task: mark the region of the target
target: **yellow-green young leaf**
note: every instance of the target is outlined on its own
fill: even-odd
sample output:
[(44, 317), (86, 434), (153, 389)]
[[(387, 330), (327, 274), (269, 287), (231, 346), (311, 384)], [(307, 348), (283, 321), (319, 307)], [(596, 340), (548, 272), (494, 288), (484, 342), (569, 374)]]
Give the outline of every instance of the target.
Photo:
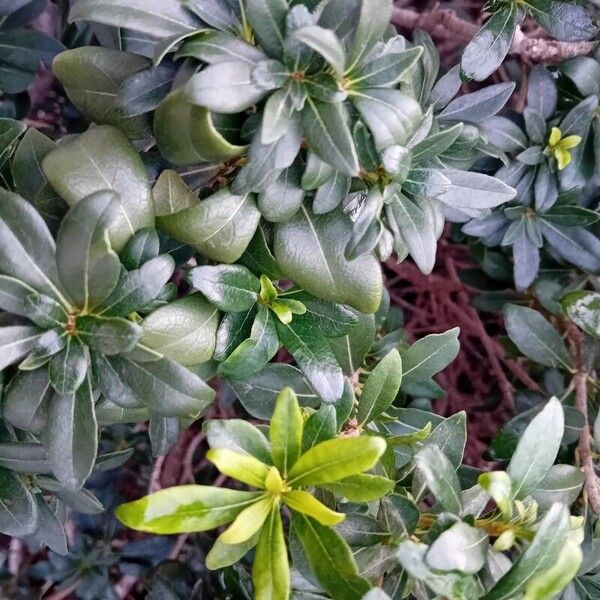
[(235, 545), (243, 543), (247, 541), (259, 531), (273, 508), (274, 502), (274, 496), (268, 495), (242, 511), (228, 528), (218, 539), (225, 544)]
[(252, 573), (255, 595), (255, 600), (288, 600), (290, 593), (290, 577), (288, 557), (280, 513), (278, 507), (274, 507), (261, 531), (256, 550)]
[(219, 537), (215, 542), (209, 553), (206, 557), (206, 567), (210, 570), (218, 570), (234, 564), (243, 558), (247, 553), (251, 549), (257, 544), (259, 533), (255, 533), (251, 538), (240, 544), (231, 545), (223, 543)]
[(509, 475), (503, 471), (481, 473), (478, 478), (478, 484), (492, 497), (498, 508), (507, 519), (510, 519), (512, 515), (512, 483)]
[(392, 492), (396, 482), (383, 476), (368, 474), (358, 474), (341, 480), (320, 486), (329, 491), (352, 502), (370, 502), (380, 498)]
[(166, 489), (133, 502), (120, 505), (116, 510), (116, 516), (124, 525), (137, 530), (153, 533), (164, 534), (205, 531), (215, 528), (233, 521), (238, 514), (261, 497), (261, 492), (251, 492), (196, 485), (185, 485)]
[(563, 547), (557, 561), (553, 567), (536, 575), (527, 588), (525, 593), (524, 600), (551, 600), (557, 597), (560, 593), (571, 581), (577, 573), (583, 560), (583, 556), (581, 548), (572, 540), (568, 540)]
[(360, 399), (358, 409), (358, 419), (361, 424), (372, 421), (382, 414), (393, 402), (400, 388), (402, 377), (402, 360), (397, 349), (392, 349), (377, 365), (366, 380)]
[(206, 458), (216, 466), (221, 473), (252, 486), (259, 488), (265, 488), (265, 479), (269, 470), (268, 466), (252, 456), (247, 454), (243, 454), (224, 448), (211, 449), (206, 453)]
[(348, 438), (328, 440), (314, 446), (301, 456), (289, 473), (288, 480), (291, 485), (298, 487), (334, 482), (363, 472), (373, 467), (386, 450), (386, 441), (382, 438), (365, 436), (357, 438)]
[(310, 493), (300, 490), (293, 490), (282, 495), (282, 500), (290, 509), (312, 517), (320, 523), (327, 526), (332, 526), (342, 522), (345, 518), (344, 514), (335, 512), (314, 498)]
[(301, 451), (303, 428), (303, 416), (296, 395), (290, 388), (285, 388), (277, 397), (275, 407), (270, 426), (270, 437), (272, 449), (272, 455), (274, 464), (284, 476), (298, 459)]

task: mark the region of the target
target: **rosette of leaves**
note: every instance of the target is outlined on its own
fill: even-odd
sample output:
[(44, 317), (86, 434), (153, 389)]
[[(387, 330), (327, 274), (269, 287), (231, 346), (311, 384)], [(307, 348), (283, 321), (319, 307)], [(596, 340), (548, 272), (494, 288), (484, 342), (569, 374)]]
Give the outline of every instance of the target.
[(489, 137), (490, 142), (510, 156), (510, 163), (496, 172), (496, 176), (517, 189), (517, 201), (526, 206), (532, 205), (537, 210), (550, 208), (556, 200), (560, 191), (569, 191), (576, 187), (581, 189), (593, 175), (593, 155), (585, 151), (591, 124), (598, 106), (598, 96), (589, 95), (565, 114), (557, 113), (557, 86), (554, 78), (546, 68), (538, 66), (532, 69), (529, 82), (527, 104), (523, 112), (523, 125), (518, 124), (505, 117), (494, 117), (485, 124), (485, 130)]
[[(27, 133), (12, 163), (17, 187), (34, 199), (37, 187), (58, 191), (74, 205), (62, 220), (55, 241), (39, 213), (19, 195), (2, 191), (2, 218), (1, 305), (4, 310), (2, 334), (4, 351), (0, 365), (5, 372), (4, 419), (13, 426), (34, 436), (36, 444), (42, 440), (46, 463), (62, 485), (74, 490), (81, 486), (92, 469), (96, 457), (98, 421), (105, 423), (129, 419), (145, 421), (151, 413), (156, 421), (198, 416), (212, 401), (214, 393), (200, 377), (185, 367), (208, 360), (213, 352), (218, 312), (200, 297), (183, 298), (171, 308), (164, 305), (172, 301), (176, 291), (169, 280), (174, 271), (176, 250), (162, 244), (156, 232), (142, 226), (153, 223), (150, 188), (138, 157), (117, 129), (100, 127), (55, 148), (51, 145), (44, 159), (37, 153), (45, 137)], [(155, 339), (166, 309), (173, 323), (172, 312), (184, 313), (194, 330), (198, 346), (185, 356), (174, 353), (164, 339)], [(95, 176), (81, 179), (88, 166), (85, 159), (72, 160), (80, 152), (94, 162)], [(132, 237), (134, 226), (142, 230)]]
[(29, 26), (44, 10), (47, 4), (42, 0), (15, 0), (10, 2), (3, 2), (0, 8), (0, 45), (3, 49), (0, 64), (0, 118), (23, 118), (29, 107), (29, 96), (26, 90), (36, 77), (41, 64), (48, 67), (56, 55), (66, 49), (58, 39)]
[[(372, 476), (384, 481), (388, 490), (394, 483), (382, 477), (365, 475), (364, 472), (374, 467), (385, 451), (385, 440), (374, 436), (327, 439), (325, 433), (304, 423), (304, 416), (293, 391), (287, 387), (279, 394), (269, 428), (269, 439), (259, 429), (244, 421), (209, 421), (206, 425), (211, 445), (207, 458), (224, 474), (252, 487), (257, 491), (243, 491), (203, 486), (186, 486), (167, 489), (119, 507), (116, 514), (123, 523), (138, 530), (160, 533), (207, 531), (225, 525), (230, 525), (218, 538), (207, 557), (207, 567), (218, 569), (234, 564), (255, 547), (253, 566), (254, 598), (286, 600), (290, 595), (290, 568), (281, 510), (284, 506), (292, 512), (291, 527), (302, 545), (315, 576), (339, 599), (346, 589), (346, 598), (359, 597), (371, 587), (369, 581), (360, 575), (349, 547), (331, 527), (343, 521), (346, 516), (325, 505), (306, 489), (321, 488), (327, 490), (338, 485), (352, 488), (357, 496), (362, 494), (372, 500), (384, 493), (370, 485)], [(336, 588), (342, 582), (343, 589)]]
[[(388, 28), (391, 1), (330, 2), (321, 10), (314, 10), (313, 3), (298, 3), (292, 7), (277, 1), (242, 4), (193, 2), (186, 5), (188, 12), (173, 0), (160, 8), (145, 9), (154, 19), (140, 19), (142, 13), (120, 3), (89, 0), (74, 7), (71, 18), (92, 20), (115, 26), (117, 14), (121, 22), (163, 39), (162, 25), (175, 19), (182, 29), (157, 45), (157, 61), (180, 44), (174, 59), (186, 58), (177, 85), (159, 105), (155, 92), (170, 89), (167, 65), (133, 72), (128, 80), (116, 73), (111, 79), (120, 82), (115, 109), (130, 87), (145, 114), (154, 109), (154, 134), (161, 154), (175, 164), (217, 163), (210, 175), (230, 184), (229, 190), (241, 199), (254, 192), (256, 205), (263, 217), (271, 222), (307, 226), (342, 205), (355, 221), (342, 249), (349, 260), (376, 250), (386, 260), (395, 249), (401, 260), (410, 252), (424, 272), (432, 270), (436, 244), (446, 216), (481, 214), (512, 197), (512, 190), (484, 174), (466, 173), (486, 145), (477, 125), (500, 110), (510, 95), (514, 84), (502, 84), (452, 100), (461, 87), (457, 68), (436, 82), (440, 59), (428, 35), (416, 32), (413, 46)], [(55, 61), (55, 70), (76, 104), (78, 69), (93, 67), (98, 48), (67, 52)], [(117, 51), (106, 49), (105, 69), (117, 64)], [(87, 112), (94, 121), (107, 122), (100, 111)], [(236, 93), (214, 94), (215, 85)], [(203, 68), (189, 77), (189, 63)], [(154, 102), (145, 105), (144, 84)], [(195, 34), (192, 23), (206, 28)], [(158, 71), (164, 66), (166, 83)], [(191, 236), (191, 228), (177, 234)], [(311, 204), (313, 216), (303, 208)], [(350, 190), (358, 193), (347, 199)]]
[(479, 220), (474, 220), (463, 226), (463, 232), (476, 237), (486, 246), (493, 247), (500, 245), (509, 249), (513, 258), (512, 267), (515, 285), (518, 291), (526, 290), (534, 283), (540, 274), (540, 270), (553, 265), (567, 266), (572, 265), (587, 273), (594, 274), (600, 272), (600, 242), (591, 228), (600, 218), (598, 213), (578, 205), (578, 193), (560, 195), (557, 200), (550, 208), (538, 210), (524, 206), (512, 206)]
[(491, 14), (483, 26), (465, 48), (461, 61), (461, 72), (464, 77), (481, 81), (487, 78), (499, 68), (509, 51), (518, 28), (525, 16), (529, 16), (551, 36), (559, 40), (570, 41), (590, 40), (596, 34), (597, 30), (585, 5), (575, 2), (555, 0), (533, 0), (525, 2), (518, 2), (514, 0), (489, 0), (482, 9)]

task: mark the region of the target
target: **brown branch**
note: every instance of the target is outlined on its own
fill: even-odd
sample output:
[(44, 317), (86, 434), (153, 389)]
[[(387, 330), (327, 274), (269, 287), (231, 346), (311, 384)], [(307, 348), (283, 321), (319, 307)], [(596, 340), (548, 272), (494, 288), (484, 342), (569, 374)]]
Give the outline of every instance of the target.
[[(392, 23), (406, 29), (414, 29), (419, 28), (425, 30), (434, 38), (451, 41), (459, 45), (464, 45), (470, 42), (480, 28), (477, 24), (466, 21), (457, 16), (452, 10), (444, 9), (437, 9), (422, 12), (411, 9), (395, 7), (392, 17)], [(512, 55), (517, 55), (524, 61), (530, 63), (557, 63), (569, 58), (588, 54), (596, 47), (596, 42), (566, 42), (543, 38), (529, 37), (518, 28), (509, 52)]]
[(597, 515), (600, 515), (600, 481), (595, 473), (591, 448), (592, 443), (588, 419), (587, 386), (587, 374), (585, 370), (580, 368), (573, 379), (573, 384), (576, 396), (576, 407), (584, 416), (584, 425), (580, 434), (579, 447), (579, 454), (584, 473), (585, 479), (584, 487), (590, 506)]

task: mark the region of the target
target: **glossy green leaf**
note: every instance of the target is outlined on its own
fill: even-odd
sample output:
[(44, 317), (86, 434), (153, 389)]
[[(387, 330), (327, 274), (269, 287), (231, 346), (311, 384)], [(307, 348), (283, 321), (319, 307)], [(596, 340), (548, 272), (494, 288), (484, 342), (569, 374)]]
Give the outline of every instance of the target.
[(359, 474), (372, 468), (382, 456), (386, 448), (385, 439), (367, 436), (358, 438), (344, 438), (329, 440), (314, 446), (301, 456), (289, 472), (288, 481), (295, 486), (319, 485), (338, 481), (351, 476)]
[(296, 215), (290, 222), (276, 225), (274, 247), (277, 260), (283, 272), (300, 286), (313, 295), (330, 301), (348, 304), (364, 312), (375, 312), (380, 303), (382, 290), (381, 271), (374, 256), (366, 254), (350, 262), (344, 257), (344, 249), (351, 230), (351, 223), (341, 211), (322, 216), (313, 215), (303, 206)]
[(34, 496), (17, 474), (0, 467), (0, 531), (4, 534), (10, 536), (25, 536), (33, 533), (37, 529), (39, 514)]
[(382, 414), (394, 401), (399, 390), (402, 378), (402, 360), (398, 351), (394, 348), (380, 361), (370, 374), (365, 383), (360, 397), (357, 416), (359, 423), (363, 424), (372, 421)]
[[(242, 454), (226, 448), (211, 448), (206, 455), (208, 460), (214, 464), (223, 474), (258, 488), (264, 488), (265, 484), (265, 480), (269, 471), (269, 467), (248, 453)], [(245, 540), (240, 540), (232, 543), (240, 543)]]
[(506, 328), (509, 336), (522, 353), (534, 361), (543, 365), (551, 367), (562, 367), (570, 370), (572, 361), (568, 351), (560, 335), (540, 313), (530, 308), (516, 305), (508, 305), (504, 311)]
[(173, 214), (160, 217), (157, 220), (159, 227), (172, 237), (191, 245), (201, 254), (212, 260), (230, 263), (235, 261), (243, 254), (255, 233), (261, 215), (250, 195), (239, 196), (231, 193), (228, 188), (224, 188), (211, 196), (192, 207)]
[(119, 195), (123, 213), (111, 228), (110, 235), (111, 245), (115, 251), (120, 251), (128, 240), (137, 230), (154, 225), (154, 219), (150, 186), (147, 180), (145, 169), (140, 157), (122, 132), (111, 126), (101, 126), (92, 129), (77, 137), (58, 146), (44, 158), (42, 165), (44, 172), (54, 189), (72, 206), (84, 198), (98, 191), (109, 190)]
[(457, 571), (468, 574), (475, 574), (485, 565), (489, 544), (489, 540), (485, 531), (473, 527), (463, 522), (458, 522), (441, 534), (432, 544), (426, 554), (425, 560), (429, 567), (442, 571)]
[(158, 217), (170, 215), (194, 206), (198, 201), (198, 197), (189, 189), (179, 174), (175, 170), (167, 169), (161, 173), (152, 190), (152, 194), (154, 203), (154, 213)]
[(562, 405), (558, 399), (552, 398), (540, 413), (534, 417), (521, 437), (507, 469), (513, 483), (513, 493), (516, 498), (523, 498), (530, 494), (545, 477), (555, 460), (562, 441), (564, 430), (564, 414)]
[(219, 449), (224, 448), (234, 451), (241, 454), (248, 454), (256, 458), (265, 464), (270, 465), (272, 460), (271, 455), (270, 445), (267, 439), (260, 430), (246, 421), (239, 419), (231, 419), (225, 420), (211, 419), (206, 421), (203, 426), (203, 430), (206, 434), (207, 440), (211, 448)]
[(55, 476), (64, 486), (70, 489), (77, 489), (81, 487), (93, 469), (97, 453), (98, 435), (98, 428), (94, 408), (94, 400), (91, 382), (88, 376), (75, 393), (61, 395), (57, 394), (51, 401), (48, 413), (48, 421), (46, 445), (49, 459)]
[(211, 359), (214, 351), (219, 317), (218, 310), (212, 306), (199, 294), (194, 294), (175, 301), (154, 311), (143, 320), (141, 324), (143, 331), (142, 343), (146, 346), (153, 349), (183, 365), (189, 366), (203, 363)]
[(414, 458), (416, 466), (423, 478), (427, 486), (438, 501), (446, 510), (455, 514), (459, 514), (461, 510), (462, 505), (459, 482), (454, 466), (436, 445), (427, 445), (418, 452)]
[(268, 55), (274, 58), (278, 58), (283, 47), (286, 19), (289, 8), (286, 0), (247, 0), (246, 5), (247, 17), (259, 41), (260, 45)]
[(58, 394), (69, 395), (74, 394), (84, 381), (89, 367), (89, 350), (79, 337), (68, 336), (66, 342), (66, 347), (56, 354), (50, 359), (48, 372), (51, 384)]
[(189, 276), (190, 283), (207, 297), (210, 302), (225, 312), (240, 312), (248, 310), (257, 302), (260, 288), (260, 280), (245, 267), (238, 265), (220, 265), (216, 266), (209, 266), (197, 267), (191, 270)]
[(55, 146), (54, 142), (34, 128), (30, 128), (26, 132), (18, 146), (13, 158), (12, 169), (13, 179), (18, 192), (25, 198), (31, 202), (35, 200), (36, 196), (41, 189), (47, 184), (47, 180), (41, 168), (41, 163), (43, 159)]
[(276, 324), (279, 337), (282, 343), (292, 355), (312, 386), (325, 402), (334, 403), (341, 397), (343, 390), (343, 373), (336, 361), (326, 339), (322, 335), (298, 320), (292, 319), (290, 323), (285, 324), (280, 321)]
[(273, 462), (285, 478), (300, 456), (302, 445), (303, 419), (296, 395), (290, 388), (285, 388), (277, 397), (274, 410), (269, 428)]
[(83, 20), (96, 22), (117, 27), (126, 27), (153, 36), (163, 38), (199, 28), (199, 22), (192, 13), (186, 10), (182, 4), (178, 2), (166, 1), (150, 5), (144, 0), (84, 0), (73, 7), (69, 16), (72, 21)]
[(122, 129), (129, 138), (136, 139), (148, 137), (150, 133), (148, 118), (144, 115), (127, 116), (117, 100), (121, 85), (133, 75), (149, 66), (149, 61), (141, 56), (108, 48), (86, 46), (66, 51), (58, 55), (53, 62), (53, 71), (64, 87), (69, 98), (78, 109), (90, 120), (100, 125), (113, 125)]
[(302, 544), (312, 571), (328, 594), (335, 600), (359, 600), (371, 587), (370, 583), (359, 574), (357, 565), (347, 544), (337, 533), (328, 527), (322, 525), (309, 517), (294, 513), (292, 519), (292, 527)]
[(115, 514), (121, 522), (131, 528), (152, 533), (169, 534), (210, 530), (233, 521), (239, 513), (258, 499), (262, 493), (233, 490), (206, 486), (186, 485), (166, 489), (118, 507)]
[(320, 484), (320, 487), (352, 502), (370, 502), (388, 494), (394, 489), (395, 482), (382, 476), (362, 473), (324, 484)]
[(290, 571), (282, 522), (279, 510), (276, 505), (268, 517), (261, 531), (255, 553), (252, 575), (256, 600), (288, 600), (290, 591)]
[(37, 433), (46, 425), (48, 404), (53, 393), (46, 369), (37, 369), (30, 372), (21, 372), (12, 378), (4, 393), (2, 408), (3, 418), (12, 425), (20, 429)]

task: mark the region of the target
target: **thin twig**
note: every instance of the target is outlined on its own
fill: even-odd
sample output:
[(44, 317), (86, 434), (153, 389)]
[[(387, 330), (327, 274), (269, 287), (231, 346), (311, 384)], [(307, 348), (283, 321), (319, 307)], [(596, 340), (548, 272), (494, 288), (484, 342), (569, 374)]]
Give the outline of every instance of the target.
[[(419, 11), (412, 9), (395, 7), (392, 17), (392, 22), (399, 27), (410, 29), (420, 28), (426, 31), (433, 37), (439, 40), (449, 40), (458, 45), (464, 45), (471, 41), (479, 29), (479, 25), (463, 20), (453, 10), (439, 8), (429, 11)], [(596, 42), (566, 42), (543, 38), (529, 37), (518, 27), (508, 54), (519, 56), (524, 61), (530, 63), (557, 63), (568, 58), (589, 54), (596, 46)]]

